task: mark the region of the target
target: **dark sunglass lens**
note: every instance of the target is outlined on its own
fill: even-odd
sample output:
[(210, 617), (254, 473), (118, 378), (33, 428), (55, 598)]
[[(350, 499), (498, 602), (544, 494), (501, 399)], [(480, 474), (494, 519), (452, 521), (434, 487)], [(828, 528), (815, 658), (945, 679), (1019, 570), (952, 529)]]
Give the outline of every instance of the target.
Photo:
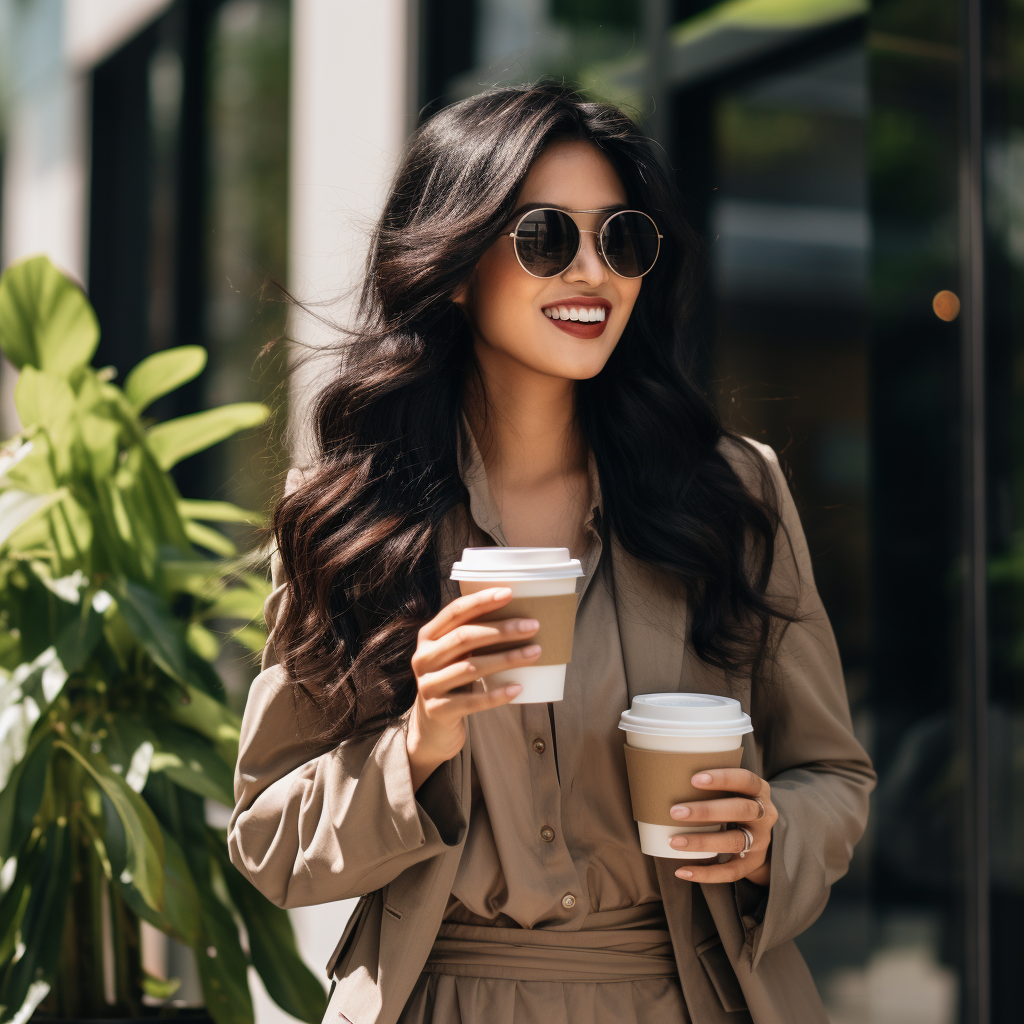
[(638, 277), (648, 272), (653, 266), (659, 251), (659, 240), (656, 225), (647, 215), (638, 212), (624, 211), (613, 216), (604, 227), (601, 238), (604, 251), (609, 264), (616, 273), (626, 277)]
[(531, 273), (543, 277), (554, 276), (564, 271), (575, 257), (579, 244), (579, 233), (574, 221), (566, 214), (558, 210), (544, 209), (533, 211), (526, 215), (517, 227), (515, 243), (520, 260)]

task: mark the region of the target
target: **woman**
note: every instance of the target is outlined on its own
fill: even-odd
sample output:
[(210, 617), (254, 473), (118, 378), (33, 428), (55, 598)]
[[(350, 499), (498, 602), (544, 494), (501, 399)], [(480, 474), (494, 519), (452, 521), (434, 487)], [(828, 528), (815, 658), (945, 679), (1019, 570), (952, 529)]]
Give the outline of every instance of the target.
[[(684, 323), (696, 289), (699, 252), (649, 140), (616, 107), (586, 102), (565, 87), (543, 84), (490, 91), (442, 110), (415, 133), (373, 238), (362, 302), (362, 327), (314, 404), (317, 462), (304, 473), (293, 469), (274, 517), (273, 591), (264, 609), (271, 631), (243, 722), (229, 841), (232, 861), (277, 905), (289, 907), (362, 896), (327, 967), (335, 984), (325, 1020), (355, 1024), (593, 1022), (825, 1022), (819, 995), (792, 940), (818, 916), (863, 830), (875, 773), (852, 732), (838, 650), (817, 591), (800, 521), (773, 449), (727, 431), (690, 374)], [(673, 689), (732, 694), (754, 718), (742, 766), (695, 775), (694, 784), (718, 795), (672, 811), (679, 820), (731, 826), (673, 840), (681, 848), (722, 854), (707, 865), (643, 856), (630, 810), (618, 718), (635, 694)], [(473, 681), (538, 656), (535, 620), (473, 621), (510, 600), (507, 588), (462, 597), (447, 575), (464, 545), (564, 546), (583, 563), (574, 646), (563, 702), (510, 706), (517, 687), (474, 693)], [(513, 638), (521, 646), (498, 654), (473, 655), (482, 644)]]

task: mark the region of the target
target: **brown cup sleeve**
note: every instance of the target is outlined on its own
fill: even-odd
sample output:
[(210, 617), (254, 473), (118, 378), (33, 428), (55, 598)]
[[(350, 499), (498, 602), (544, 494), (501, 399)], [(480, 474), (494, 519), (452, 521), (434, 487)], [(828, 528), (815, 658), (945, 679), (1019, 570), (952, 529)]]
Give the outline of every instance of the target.
[(480, 616), (472, 621), (487, 622), (511, 618), (534, 618), (541, 624), (538, 632), (522, 640), (510, 641), (478, 647), (473, 653), (491, 654), (537, 643), (542, 647), (541, 656), (530, 665), (557, 665), (571, 662), (571, 656), (578, 595), (574, 593), (514, 598), (505, 605), (494, 611)]
[(735, 768), (740, 766), (743, 751), (741, 747), (726, 751), (710, 752), (685, 752), (649, 750), (630, 746), (627, 741), (624, 748), (634, 820), (661, 825), (686, 825), (670, 816), (670, 808), (677, 803), (705, 800), (730, 795), (720, 790), (710, 791), (696, 789), (691, 783), (692, 776), (701, 771), (716, 768)]

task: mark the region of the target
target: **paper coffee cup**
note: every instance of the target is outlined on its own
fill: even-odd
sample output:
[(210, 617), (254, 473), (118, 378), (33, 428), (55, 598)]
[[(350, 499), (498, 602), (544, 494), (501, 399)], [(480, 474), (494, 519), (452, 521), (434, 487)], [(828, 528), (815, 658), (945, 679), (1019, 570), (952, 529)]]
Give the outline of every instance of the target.
[(541, 624), (538, 632), (525, 639), (478, 648), (475, 653), (493, 653), (538, 643), (542, 649), (539, 659), (526, 666), (506, 670), (483, 677), (484, 689), (491, 690), (517, 682), (524, 688), (510, 703), (539, 703), (562, 700), (566, 667), (571, 658), (576, 609), (576, 581), (583, 573), (580, 560), (570, 558), (569, 548), (491, 546), (464, 548), (461, 561), (454, 562), (451, 578), (458, 581), (463, 595), (495, 587), (510, 587), (513, 592), (512, 599), (504, 606), (475, 620), (481, 622), (512, 618), (534, 618)]
[(674, 804), (724, 797), (723, 791), (697, 790), (691, 783), (692, 775), (711, 768), (740, 767), (743, 735), (754, 731), (749, 717), (734, 698), (698, 693), (666, 692), (635, 696), (630, 709), (621, 713), (619, 727), (626, 732), (625, 754), (634, 817), (638, 825), (642, 852), (651, 856), (712, 862), (718, 855), (674, 849), (670, 844), (671, 837), (685, 833), (719, 831), (724, 825), (686, 826), (670, 817), (670, 809)]

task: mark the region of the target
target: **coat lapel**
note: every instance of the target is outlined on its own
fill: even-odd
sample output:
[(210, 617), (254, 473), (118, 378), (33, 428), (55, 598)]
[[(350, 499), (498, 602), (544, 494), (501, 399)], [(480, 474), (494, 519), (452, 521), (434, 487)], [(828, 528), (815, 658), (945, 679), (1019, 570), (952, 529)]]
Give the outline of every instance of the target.
[(612, 531), (611, 541), (616, 610), (630, 702), (638, 694), (678, 690), (685, 687), (682, 679), (688, 607), (684, 588), (627, 552)]

